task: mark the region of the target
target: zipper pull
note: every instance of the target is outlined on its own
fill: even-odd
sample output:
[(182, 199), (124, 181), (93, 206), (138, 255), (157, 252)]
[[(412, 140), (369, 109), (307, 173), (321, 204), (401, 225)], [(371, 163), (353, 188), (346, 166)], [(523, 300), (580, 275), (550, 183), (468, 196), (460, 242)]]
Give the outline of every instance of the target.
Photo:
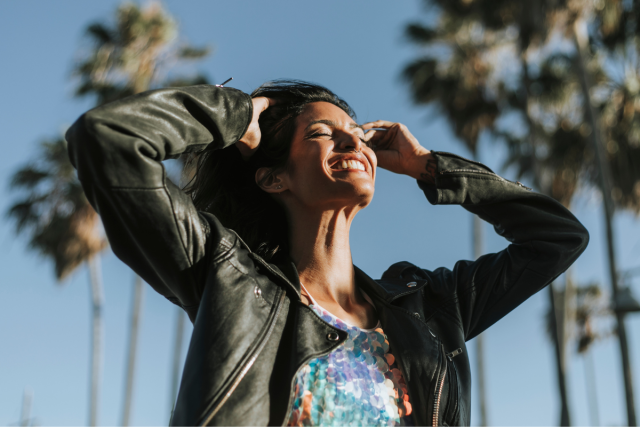
[(453, 358), (462, 353), (462, 349), (460, 348), (457, 349), (447, 354), (446, 353), (446, 357), (450, 360), (448, 361), (452, 361)]

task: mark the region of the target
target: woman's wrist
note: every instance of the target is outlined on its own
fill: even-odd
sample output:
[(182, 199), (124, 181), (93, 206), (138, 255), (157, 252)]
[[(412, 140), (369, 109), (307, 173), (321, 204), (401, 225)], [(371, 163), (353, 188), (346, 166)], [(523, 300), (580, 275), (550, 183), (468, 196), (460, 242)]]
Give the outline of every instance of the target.
[(431, 151), (421, 147), (413, 157), (411, 166), (408, 171), (407, 175), (431, 185), (435, 185), (436, 161)]

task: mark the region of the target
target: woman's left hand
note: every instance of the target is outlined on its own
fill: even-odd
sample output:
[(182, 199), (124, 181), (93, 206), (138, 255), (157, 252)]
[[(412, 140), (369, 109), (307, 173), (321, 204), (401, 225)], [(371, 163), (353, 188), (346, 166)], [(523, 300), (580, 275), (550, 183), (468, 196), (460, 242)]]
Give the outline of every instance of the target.
[(403, 124), (380, 120), (367, 123), (362, 126), (366, 130), (378, 128), (383, 130), (372, 130), (366, 133), (365, 138), (372, 147), (378, 159), (378, 166), (395, 173), (408, 175), (418, 179), (432, 183), (435, 170), (435, 161), (430, 151), (420, 145), (418, 141)]

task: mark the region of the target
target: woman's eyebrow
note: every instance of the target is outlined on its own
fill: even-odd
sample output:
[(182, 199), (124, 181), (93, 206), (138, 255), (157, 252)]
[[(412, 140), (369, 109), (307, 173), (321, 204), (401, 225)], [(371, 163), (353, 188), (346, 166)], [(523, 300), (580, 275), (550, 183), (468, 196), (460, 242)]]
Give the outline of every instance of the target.
[[(321, 119), (319, 120), (315, 120), (311, 122), (306, 126), (305, 131), (310, 127), (315, 124), (321, 123), (329, 126), (336, 127), (337, 125), (334, 121), (325, 119)], [(349, 123), (349, 127), (352, 128), (359, 128), (364, 131), (363, 127), (360, 125), (356, 123), (352, 122), (353, 123)]]
[(322, 120), (316, 120), (312, 121), (306, 126), (305, 131), (310, 127), (315, 124), (321, 123), (329, 126), (336, 127), (336, 123), (334, 121), (325, 119), (320, 119)]

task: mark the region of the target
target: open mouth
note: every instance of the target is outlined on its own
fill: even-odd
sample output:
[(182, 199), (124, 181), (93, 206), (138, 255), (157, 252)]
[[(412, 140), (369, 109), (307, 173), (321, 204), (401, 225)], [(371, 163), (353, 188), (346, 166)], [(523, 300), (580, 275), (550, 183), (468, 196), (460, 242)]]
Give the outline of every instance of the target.
[(360, 160), (355, 160), (349, 159), (351, 160), (342, 160), (337, 162), (331, 166), (331, 169), (336, 170), (354, 170), (367, 171), (364, 165)]

